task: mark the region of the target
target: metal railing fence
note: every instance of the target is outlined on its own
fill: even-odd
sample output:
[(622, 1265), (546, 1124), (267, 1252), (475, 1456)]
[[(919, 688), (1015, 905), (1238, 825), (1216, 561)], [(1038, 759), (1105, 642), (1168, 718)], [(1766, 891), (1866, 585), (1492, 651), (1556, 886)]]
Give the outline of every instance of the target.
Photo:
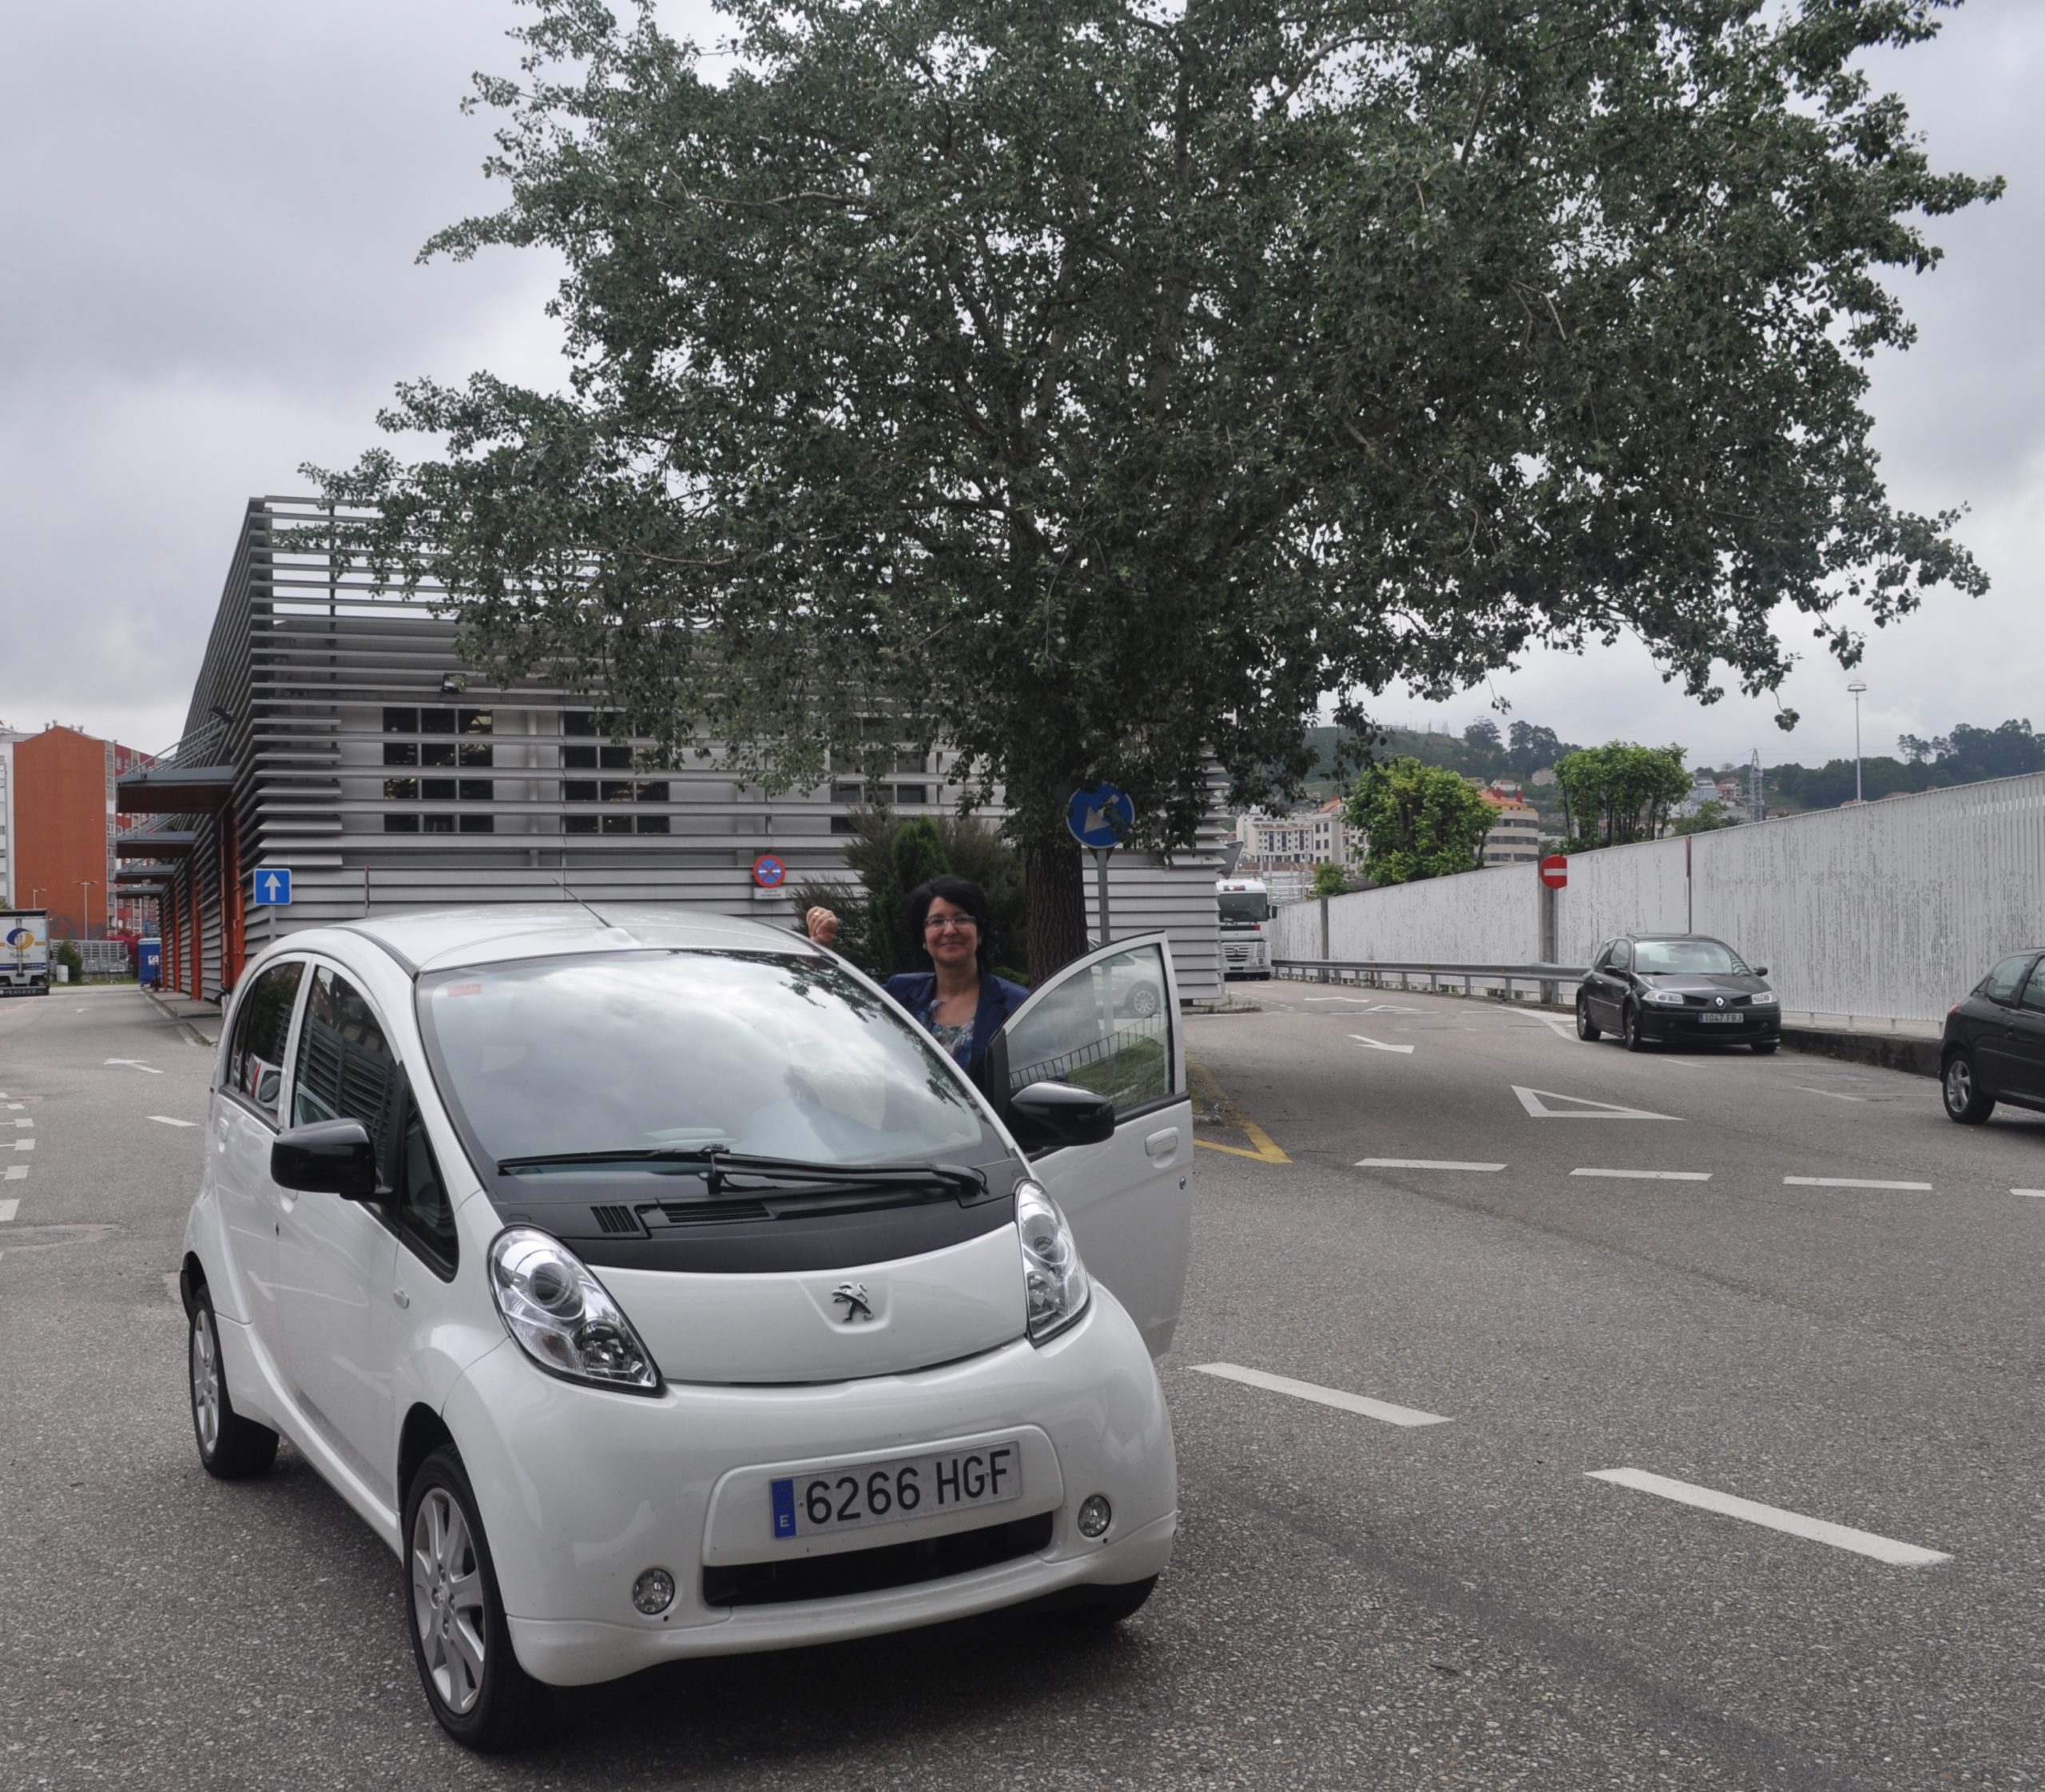
[(1398, 989), (1410, 990), (1413, 976), (1425, 976), (1428, 992), (1439, 992), (1441, 979), (1460, 982), (1464, 995), (1499, 994), (1507, 999), (1518, 999), (1517, 986), (1527, 983), (1536, 985), (1535, 1000), (1545, 1006), (1559, 1006), (1561, 987), (1578, 985), (1587, 974), (1588, 968), (1541, 964), (1511, 965), (1282, 958), (1272, 960), (1274, 975), (1328, 983), (1350, 983), (1378, 988), (1391, 987), (1385, 979), (1396, 976)]

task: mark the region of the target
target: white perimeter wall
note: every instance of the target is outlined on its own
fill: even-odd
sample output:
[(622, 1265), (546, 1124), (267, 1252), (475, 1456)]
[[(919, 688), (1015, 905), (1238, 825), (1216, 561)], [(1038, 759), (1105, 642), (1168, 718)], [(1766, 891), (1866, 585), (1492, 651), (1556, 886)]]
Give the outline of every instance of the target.
[[(1713, 832), (1573, 856), (1568, 888), (1556, 896), (1557, 960), (1581, 966), (1602, 938), (1628, 930), (1694, 930), (1721, 937), (1770, 971), (1770, 980), (1791, 1011), (1936, 1020), (1998, 956), (2045, 943), (2045, 773)], [(1328, 904), (1329, 957), (1447, 963), (1527, 963), (1539, 960), (1539, 888), (1535, 868), (1512, 866), (1333, 899)], [(1320, 904), (1308, 901), (1279, 912), (1281, 956), (1320, 957)]]

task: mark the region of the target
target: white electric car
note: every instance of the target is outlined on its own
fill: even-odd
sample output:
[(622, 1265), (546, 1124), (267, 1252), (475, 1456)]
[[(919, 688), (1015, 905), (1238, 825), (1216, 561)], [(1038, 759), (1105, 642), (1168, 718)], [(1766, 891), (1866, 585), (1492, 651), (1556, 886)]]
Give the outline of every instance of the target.
[[(211, 1099), (208, 1161), (181, 1261), (194, 1430), (204, 1466), (222, 1478), (262, 1472), (284, 1435), (400, 1556), (421, 1681), (439, 1723), (474, 1747), (505, 1746), (532, 1704), (528, 1683), (595, 1683), (668, 1659), (863, 1636), (1041, 1599), (1117, 1619), (1138, 1608), (1170, 1557), (1177, 1517), (1173, 1438), (1152, 1358), (1170, 1342), (1187, 1269), (1193, 1141), (1175, 985), (1161, 936), (1114, 941), (1050, 979), (1005, 1025), (978, 1090), (899, 1006), (844, 962), (780, 931), (659, 908), (558, 906), (415, 914), (296, 933), (250, 963), (227, 1019)], [(1135, 979), (1165, 994), (1148, 1015), (1117, 998)]]

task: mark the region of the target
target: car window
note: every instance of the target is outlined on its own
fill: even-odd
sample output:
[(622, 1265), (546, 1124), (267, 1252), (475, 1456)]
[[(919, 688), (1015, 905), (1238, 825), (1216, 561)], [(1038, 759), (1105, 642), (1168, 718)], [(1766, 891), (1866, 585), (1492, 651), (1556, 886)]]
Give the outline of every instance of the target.
[(402, 1235), (411, 1246), (444, 1274), (451, 1276), (457, 1262), (457, 1239), (451, 1206), (415, 1101), (407, 1098), (399, 1145), (397, 1186), (397, 1216)]
[(1632, 948), (1630, 942), (1621, 940), (1614, 943), (1610, 954), (1610, 968), (1620, 971), (1629, 970), (1631, 965)]
[(304, 961), (294, 960), (267, 968), (242, 999), (236, 1013), (224, 1087), (274, 1120), (277, 1116), (285, 1055), (292, 1012), (304, 968)]
[(293, 1085), (292, 1119), (296, 1125), (342, 1117), (361, 1120), (377, 1150), (379, 1163), (388, 1163), (400, 1083), (397, 1063), (380, 1023), (364, 998), (344, 977), (322, 967), (314, 978), (300, 1033)]
[(1172, 1027), (1161, 948), (1154, 942), (1111, 955), (1047, 989), (1007, 1031), (1009, 1093), (1042, 1080), (1069, 1083), (1110, 1096), (1118, 1115), (1177, 1092), (1173, 1087)]
[(1749, 968), (1731, 949), (1718, 941), (1698, 939), (1643, 941), (1637, 948), (1637, 969), (1643, 974), (1744, 975)]
[(2019, 1004), (2027, 1011), (2045, 1011), (2045, 958), (2041, 958), (2032, 971), (2023, 989)]
[(2003, 1005), (2012, 1005), (2032, 958), (2027, 953), (1999, 961), (1977, 987), (1976, 993)]

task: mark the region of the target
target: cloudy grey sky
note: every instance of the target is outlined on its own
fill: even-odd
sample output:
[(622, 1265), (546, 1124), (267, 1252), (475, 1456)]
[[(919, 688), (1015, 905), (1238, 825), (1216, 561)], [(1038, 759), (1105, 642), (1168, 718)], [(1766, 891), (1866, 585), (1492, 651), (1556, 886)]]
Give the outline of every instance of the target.
[[(359, 0), (279, 6), (272, 0), (109, 0), (109, 4), (6, 7), (8, 96), (0, 121), (0, 720), (24, 728), (58, 719), (150, 749), (177, 734), (244, 505), (251, 495), (300, 490), (300, 463), (346, 463), (375, 439), (372, 418), (398, 379), (492, 371), (550, 384), (554, 335), (541, 312), (555, 275), (541, 258), (495, 252), (468, 264), (415, 265), (416, 248), (435, 228), (494, 203), (480, 171), (490, 125), (458, 110), (473, 69), (509, 70), (512, 0)], [(2045, 250), (2045, 142), (2035, 95), (2045, 85), (2045, 7), (2035, 0), (1971, 0), (1935, 44), (1876, 66), (1876, 78), (1904, 93), (1940, 166), (2009, 177), (2005, 200), (1937, 226), (1946, 263), (1906, 289), (1920, 342), (1876, 370), (1877, 437), (1895, 495), (1920, 510), (1971, 504), (1962, 533), (1995, 581), (1986, 600), (1943, 597), (1869, 646), (1864, 725), (1869, 752), (1888, 750), (1896, 735), (2025, 715), (2045, 725), (2045, 338), (2035, 325)], [(1700, 760), (1822, 758), (1852, 751), (1846, 677), (1813, 650), (1785, 693), (1805, 721), (1784, 737), (1767, 702), (1699, 706), (1658, 681), (1644, 654), (1623, 646), (1581, 659), (1546, 654), (1441, 707), (1387, 693), (1386, 717), (1459, 729), (1497, 697), (1571, 739), (1679, 740)], [(669, 0), (673, 23), (709, 18), (698, 0)]]

